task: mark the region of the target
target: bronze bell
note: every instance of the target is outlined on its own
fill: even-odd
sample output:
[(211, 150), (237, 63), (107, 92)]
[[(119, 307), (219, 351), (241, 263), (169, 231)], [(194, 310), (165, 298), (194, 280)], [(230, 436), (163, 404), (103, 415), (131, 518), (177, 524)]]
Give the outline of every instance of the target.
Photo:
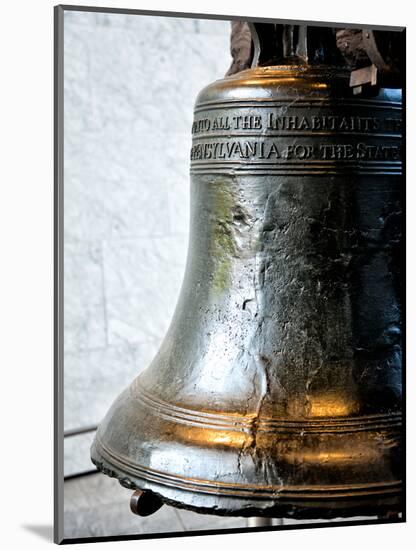
[(374, 87), (368, 93), (354, 94), (350, 84), (350, 73), (337, 56), (330, 30), (269, 24), (267, 32), (251, 26), (256, 47), (253, 68), (208, 85), (196, 100), (191, 157), (191, 234), (185, 278), (172, 323), (154, 362), (119, 396), (100, 425), (92, 449), (92, 462), (106, 474), (117, 477), (124, 487), (139, 489), (159, 501), (200, 512), (226, 515), (313, 518), (381, 514), (401, 511), (401, 302), (400, 277), (401, 195), (401, 90)]

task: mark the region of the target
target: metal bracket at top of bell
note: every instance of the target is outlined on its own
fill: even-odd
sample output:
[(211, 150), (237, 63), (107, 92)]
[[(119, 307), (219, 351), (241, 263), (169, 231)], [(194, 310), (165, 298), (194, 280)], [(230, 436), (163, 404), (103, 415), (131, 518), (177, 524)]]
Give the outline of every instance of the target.
[(399, 54), (401, 45), (396, 33), (385, 31), (375, 31), (367, 29), (363, 29), (361, 34), (362, 38), (362, 47), (368, 58), (368, 62), (365, 66), (354, 68), (351, 72), (350, 81), (350, 85), (355, 96), (366, 92), (374, 95), (382, 87), (398, 88), (402, 87), (402, 62)]
[[(248, 22), (253, 45), (252, 67), (262, 67), (276, 65), (307, 65), (311, 66), (322, 65), (335, 66), (349, 68), (350, 74), (350, 86), (354, 95), (375, 96), (382, 87), (400, 88), (402, 84), (402, 64), (400, 54), (401, 43), (397, 32), (377, 31), (366, 29), (358, 31), (360, 39), (355, 38), (355, 50), (350, 47), (346, 39), (341, 43), (335, 28), (304, 25), (262, 23)], [(358, 56), (357, 49), (361, 52), (358, 66), (349, 66), (348, 57)], [(342, 36), (353, 31), (346, 29), (341, 32)]]
[(277, 24), (249, 22), (248, 24), (251, 32), (254, 48), (252, 67), (276, 65), (294, 65), (299, 64), (318, 65), (342, 65), (342, 59), (337, 48), (335, 34), (333, 28), (306, 26), (308, 25)]

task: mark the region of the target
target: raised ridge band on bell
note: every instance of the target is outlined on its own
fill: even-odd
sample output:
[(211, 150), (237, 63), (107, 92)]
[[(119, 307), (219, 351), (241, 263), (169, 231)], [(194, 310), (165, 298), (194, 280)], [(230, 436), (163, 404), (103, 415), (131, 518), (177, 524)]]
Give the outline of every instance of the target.
[(398, 412), (382, 414), (342, 417), (338, 418), (330, 417), (319, 419), (304, 419), (300, 420), (292, 419), (259, 417), (254, 413), (250, 415), (217, 413), (208, 411), (198, 411), (172, 404), (155, 397), (145, 390), (137, 377), (130, 389), (134, 398), (161, 417), (171, 421), (191, 425), (199, 425), (214, 428), (250, 432), (255, 421), (255, 429), (259, 432), (296, 433), (300, 432), (309, 433), (333, 433), (353, 431), (375, 431), (385, 429), (396, 430), (401, 428), (402, 414)]

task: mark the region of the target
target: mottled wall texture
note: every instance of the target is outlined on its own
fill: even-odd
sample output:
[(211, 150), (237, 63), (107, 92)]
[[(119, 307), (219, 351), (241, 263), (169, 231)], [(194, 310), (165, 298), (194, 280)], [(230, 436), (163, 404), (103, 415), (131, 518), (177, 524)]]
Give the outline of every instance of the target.
[[(117, 395), (152, 359), (170, 322), (183, 277), (187, 248), (189, 212), (189, 157), (193, 106), (197, 93), (203, 86), (225, 74), (230, 64), (229, 46), (230, 22), (146, 16), (65, 11), (64, 27), (64, 322), (65, 375), (64, 426), (67, 434), (97, 425)], [(94, 433), (90, 432), (65, 437), (65, 476), (93, 469), (89, 457), (89, 447)]]

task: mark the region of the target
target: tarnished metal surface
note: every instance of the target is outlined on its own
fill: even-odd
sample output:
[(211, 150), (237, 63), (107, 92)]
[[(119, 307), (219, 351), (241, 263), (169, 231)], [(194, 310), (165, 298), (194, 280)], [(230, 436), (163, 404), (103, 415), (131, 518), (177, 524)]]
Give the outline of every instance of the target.
[(400, 510), (401, 343), (400, 264), (401, 200), (401, 92), (382, 89), (376, 98), (354, 97), (349, 87), (349, 74), (337, 69), (301, 66), (276, 66), (248, 70), (208, 86), (197, 97), (191, 154), (192, 192), (191, 234), (186, 274), (173, 322), (153, 363), (119, 396), (99, 428), (91, 456), (100, 470), (119, 479), (123, 486), (156, 492), (167, 503), (208, 513), (255, 516), (332, 517)]

